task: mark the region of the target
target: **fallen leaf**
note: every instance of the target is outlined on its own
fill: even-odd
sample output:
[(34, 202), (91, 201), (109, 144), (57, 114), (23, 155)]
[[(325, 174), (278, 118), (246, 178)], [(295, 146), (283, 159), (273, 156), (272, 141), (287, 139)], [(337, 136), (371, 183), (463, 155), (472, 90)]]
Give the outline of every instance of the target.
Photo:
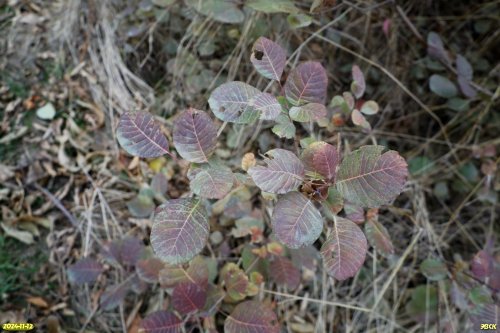
[(25, 300), (29, 303), (42, 308), (46, 308), (49, 306), (48, 304), (43, 298), (39, 297), (29, 297)]

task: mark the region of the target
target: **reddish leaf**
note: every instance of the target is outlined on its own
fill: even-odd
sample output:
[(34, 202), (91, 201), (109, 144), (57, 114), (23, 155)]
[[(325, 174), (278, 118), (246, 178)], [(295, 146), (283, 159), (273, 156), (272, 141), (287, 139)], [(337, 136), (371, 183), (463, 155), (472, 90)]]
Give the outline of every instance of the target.
[(480, 250), (473, 258), (471, 264), (471, 270), (474, 276), (480, 280), (484, 281), (485, 278), (489, 276), (493, 269), (494, 260), (492, 256), (484, 250)]
[(248, 171), (249, 174), (260, 189), (267, 192), (276, 193), (286, 193), (291, 191), (297, 189), (303, 180), (304, 174), (304, 167), (299, 159), (292, 152), (281, 149), (272, 149), (265, 154), (271, 157), (264, 160), (267, 163), (268, 167), (258, 166), (251, 167)]
[(275, 256), (269, 267), (271, 277), (274, 282), (279, 285), (286, 286), (288, 289), (293, 290), (297, 288), (300, 283), (300, 271), (293, 264), (288, 258), (280, 256)]
[(179, 116), (174, 122), (173, 137), (174, 144), (179, 154), (185, 159), (191, 162), (200, 163), (208, 162), (208, 158), (212, 154), (216, 147), (217, 141), (217, 128), (206, 112), (192, 108), (190, 108)]
[(212, 92), (208, 101), (211, 109), (217, 118), (224, 121), (242, 124), (246, 124), (254, 121), (258, 118), (259, 113), (252, 104), (253, 99), (256, 95), (261, 94), (259, 90), (243, 82), (236, 81), (227, 83), (221, 85)]
[(408, 173), (407, 163), (396, 151), (388, 151), (381, 155), (384, 148), (383, 146), (364, 146), (359, 149), (347, 155), (343, 160), (337, 173), (336, 186), (339, 192), (343, 195), (345, 199), (356, 205), (375, 208), (388, 203), (395, 199), (403, 189)]
[(311, 144), (304, 150), (302, 156), (302, 160), (308, 171), (317, 172), (328, 180), (333, 180), (335, 176), (337, 167), (340, 159), (337, 149), (333, 146), (327, 143), (322, 141), (318, 141)]
[(207, 295), (207, 291), (196, 284), (191, 282), (184, 282), (179, 284), (174, 288), (172, 296), (172, 300), (174, 308), (181, 314), (184, 315), (202, 309), (206, 301)]
[(318, 62), (309, 61), (301, 64), (290, 73), (284, 87), (287, 99), (294, 105), (302, 105), (308, 103), (319, 103), (324, 104), (326, 98), (327, 82), (328, 82), (326, 72), (322, 65)]
[(158, 282), (159, 278), (159, 274), (161, 270), (165, 267), (165, 263), (157, 258), (149, 258), (147, 259), (139, 260), (136, 265), (136, 271), (139, 277), (144, 281), (150, 283), (154, 283)]
[(371, 128), (371, 126), (364, 116), (359, 110), (355, 109), (354, 109), (351, 114), (351, 119), (354, 125), (359, 126), (368, 130), (372, 129)]
[(93, 259), (89, 258), (84, 258), (79, 260), (74, 264), (70, 266), (67, 271), (68, 277), (70, 282), (78, 285), (86, 283), (91, 283), (95, 281), (99, 275), (103, 270), (103, 265)]
[(286, 61), (286, 54), (283, 48), (276, 43), (264, 37), (261, 37), (257, 39), (252, 48), (251, 61), (255, 68), (260, 74), (269, 79), (279, 81), (284, 69)]
[(321, 254), (324, 261), (324, 265), (327, 270), (328, 274), (339, 280), (344, 280), (354, 276), (359, 270), (364, 263), (367, 250), (367, 242), (365, 236), (360, 228), (353, 222), (337, 216), (335, 222), (333, 230), (321, 248)]
[(365, 91), (366, 87), (365, 79), (363, 74), (360, 69), (357, 65), (353, 65), (352, 68), (352, 74), (353, 82), (351, 85), (351, 90), (354, 95), (358, 99), (362, 97)]
[(323, 104), (317, 103), (310, 103), (300, 106), (295, 106), (290, 109), (289, 114), (291, 119), (298, 122), (305, 122), (316, 121), (326, 117), (327, 113), (326, 108)]
[(256, 110), (260, 112), (260, 119), (265, 120), (275, 120), (280, 114), (282, 109), (281, 105), (277, 99), (272, 95), (268, 93), (258, 93), (253, 99), (253, 105)]
[(182, 333), (182, 322), (174, 313), (166, 311), (158, 311), (153, 313), (152, 313), (142, 320), (139, 332), (144, 333)]
[(173, 264), (183, 263), (188, 261), (201, 251), (205, 245), (208, 238), (209, 230), (209, 224), (207, 218), (207, 213), (202, 205), (201, 201), (189, 198), (178, 199), (170, 200), (158, 207), (155, 214), (151, 231), (151, 244), (154, 251), (159, 258)]
[(118, 126), (116, 135), (120, 144), (129, 154), (144, 158), (152, 158), (162, 156), (166, 154), (170, 154), (168, 150), (168, 143), (166, 138), (163, 134), (159, 125), (154, 119), (152, 115), (146, 112), (139, 112), (135, 113), (124, 113), (121, 117)]
[(321, 215), (314, 203), (299, 192), (291, 192), (280, 198), (274, 209), (271, 221), (274, 233), (279, 241), (291, 248), (297, 248), (310, 245), (316, 241), (322, 232), (323, 226), (323, 220)]
[(267, 305), (257, 301), (247, 301), (238, 304), (230, 315), (226, 318), (224, 326), (224, 333), (279, 333), (280, 329), (275, 312)]

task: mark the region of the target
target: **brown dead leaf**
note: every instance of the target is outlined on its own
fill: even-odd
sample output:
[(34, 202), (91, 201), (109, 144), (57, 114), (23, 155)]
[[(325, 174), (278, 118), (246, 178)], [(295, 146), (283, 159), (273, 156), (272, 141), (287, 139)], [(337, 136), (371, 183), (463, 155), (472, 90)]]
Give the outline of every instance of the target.
[(256, 165), (256, 161), (255, 156), (253, 153), (246, 153), (243, 157), (241, 163), (241, 168), (245, 171), (246, 171), (251, 167), (255, 166)]
[(38, 307), (45, 308), (49, 307), (49, 304), (41, 297), (29, 297), (25, 300), (29, 303)]

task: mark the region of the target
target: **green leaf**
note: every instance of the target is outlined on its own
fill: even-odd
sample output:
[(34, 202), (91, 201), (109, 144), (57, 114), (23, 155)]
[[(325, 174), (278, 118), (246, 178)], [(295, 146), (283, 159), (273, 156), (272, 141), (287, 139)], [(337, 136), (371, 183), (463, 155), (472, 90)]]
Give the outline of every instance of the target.
[(436, 318), (438, 307), (438, 294), (437, 290), (434, 286), (426, 285), (420, 285), (413, 290), (411, 296), (411, 301), (407, 304), (406, 309), (409, 315), (413, 317), (416, 320), (422, 322), (427, 319), (432, 319)]
[(288, 13), (298, 13), (299, 9), (295, 6), (292, 0), (247, 0), (246, 5), (255, 10), (260, 11), (266, 13), (277, 13), (281, 12)]
[(245, 17), (243, 11), (238, 8), (238, 2), (233, 0), (185, 0), (188, 5), (193, 8), (201, 14), (211, 17), (215, 20), (220, 22), (227, 23), (242, 23)]
[(440, 75), (435, 74), (430, 77), (429, 86), (431, 91), (440, 97), (449, 98), (456, 96), (458, 93), (457, 86), (447, 78)]
[(276, 120), (277, 124), (272, 128), (272, 132), (276, 134), (277, 136), (281, 138), (292, 139), (295, 137), (296, 129), (295, 125), (293, 123), (288, 116), (289, 115), (284, 114), (280, 114)]
[(423, 174), (429, 172), (430, 170), (433, 165), (433, 161), (432, 161), (428, 158), (424, 156), (418, 156), (420, 157), (415, 157), (409, 160), (408, 164), (410, 173), (414, 176)]
[(312, 18), (308, 15), (302, 14), (291, 14), (287, 16), (287, 21), (292, 29), (297, 29), (309, 26), (312, 22)]
[(374, 101), (373, 100), (369, 100), (364, 103), (363, 104), (360, 111), (364, 114), (367, 115), (373, 115), (379, 112), (379, 105)]
[(198, 166), (192, 165), (188, 172), (188, 177), (190, 181), (190, 187), (193, 192), (194, 193), (202, 197), (210, 199), (222, 199), (231, 189), (233, 187), (234, 179), (231, 169), (220, 163), (212, 163), (213, 165), (209, 164), (205, 164)]
[(428, 280), (434, 281), (438, 281), (442, 280), (446, 278), (448, 272), (445, 264), (441, 260), (437, 259), (427, 258), (421, 263), (420, 268), (421, 273), (426, 276)]
[(42, 107), (37, 110), (36, 113), (37, 117), (44, 120), (52, 120), (54, 117), (56, 113), (56, 111), (52, 103), (49, 102)]

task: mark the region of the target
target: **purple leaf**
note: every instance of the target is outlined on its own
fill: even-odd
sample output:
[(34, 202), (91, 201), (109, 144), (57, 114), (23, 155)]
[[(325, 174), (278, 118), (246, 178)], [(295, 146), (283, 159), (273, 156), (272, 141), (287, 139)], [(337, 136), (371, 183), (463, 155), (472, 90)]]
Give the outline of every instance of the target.
[(456, 60), (456, 67), (458, 75), (461, 76), (470, 81), (473, 77), (473, 69), (469, 62), (468, 62), (466, 58), (459, 54), (458, 53)]
[(141, 240), (137, 238), (128, 236), (121, 240), (117, 240), (105, 245), (104, 248), (103, 254), (107, 260), (111, 262), (111, 263), (116, 262), (122, 265), (129, 266), (134, 266), (141, 256), (145, 248)]
[(270, 275), (272, 279), (276, 284), (280, 285), (285, 286), (290, 290), (295, 290), (300, 283), (300, 277), (301, 277), (299, 269), (295, 267), (291, 261), (287, 257), (277, 256), (271, 262), (269, 267)]
[(68, 277), (70, 282), (79, 285), (86, 283), (91, 283), (95, 281), (99, 275), (103, 270), (103, 265), (93, 259), (89, 258), (84, 258), (79, 260), (74, 264), (69, 267), (67, 271)]
[(365, 91), (366, 87), (365, 79), (363, 74), (360, 69), (357, 65), (353, 65), (352, 68), (352, 74), (353, 82), (351, 85), (351, 91), (354, 95), (358, 99), (362, 97)]
[(440, 37), (437, 33), (433, 32), (428, 33), (427, 42), (427, 54), (431, 57), (449, 64), (451, 63), (451, 59), (449, 57), (448, 53), (445, 49), (442, 41)]
[(280, 114), (282, 109), (281, 105), (276, 98), (276, 97), (268, 93), (260, 93), (253, 98), (253, 105), (256, 110), (260, 112), (260, 119), (265, 120), (275, 120)]
[(324, 104), (326, 97), (326, 93), (328, 81), (326, 72), (322, 65), (318, 62), (310, 61), (301, 64), (290, 73), (284, 87), (287, 99), (294, 105), (299, 106), (308, 103), (317, 103)]
[(296, 106), (291, 108), (289, 112), (290, 118), (295, 121), (300, 122), (305, 122), (316, 121), (326, 117), (327, 113), (326, 108), (323, 104), (315, 103), (311, 103), (301, 106)]
[(226, 318), (224, 326), (224, 333), (280, 333), (280, 328), (275, 313), (269, 306), (264, 303), (257, 301), (248, 301), (238, 304), (230, 315)]
[(207, 292), (202, 288), (195, 283), (189, 282), (184, 282), (179, 284), (174, 288), (172, 296), (172, 300), (174, 308), (181, 314), (184, 315), (202, 309), (206, 301), (207, 296)]
[(160, 172), (155, 175), (151, 181), (151, 186), (150, 184), (151, 189), (156, 193), (154, 194), (162, 195), (162, 196), (166, 194), (168, 187), (168, 181), (164, 174)]
[(354, 222), (337, 216), (335, 219), (335, 223), (331, 233), (321, 248), (321, 254), (324, 261), (324, 265), (327, 270), (328, 274), (339, 280), (344, 280), (353, 276), (359, 271), (365, 260), (367, 249), (367, 242), (365, 236), (360, 228)]
[(465, 96), (469, 98), (473, 98), (476, 97), (477, 93), (477, 92), (472, 86), (467, 79), (461, 76), (458, 76), (458, 82), (460, 89)]
[(484, 250), (480, 250), (473, 258), (471, 264), (471, 270), (474, 276), (478, 279), (482, 281), (489, 276), (493, 269), (493, 265), (494, 261), (493, 257), (487, 252)]
[(134, 156), (145, 158), (152, 158), (162, 156), (166, 154), (170, 154), (168, 150), (168, 143), (166, 138), (163, 134), (159, 125), (154, 119), (152, 115), (146, 112), (129, 113), (129, 112), (122, 115), (119, 122), (116, 134), (118, 141), (124, 150)]
[(290, 252), (292, 261), (296, 267), (304, 267), (315, 272), (319, 257), (319, 253), (317, 249), (312, 245), (297, 249), (291, 249)]
[(303, 151), (302, 158), (307, 171), (311, 172), (315, 172), (321, 175), (327, 180), (333, 180), (336, 174), (336, 169), (338, 165), (340, 158), (337, 149), (333, 146), (327, 143), (322, 141), (318, 141), (311, 144)]
[(174, 313), (162, 310), (152, 313), (142, 320), (140, 327), (140, 332), (149, 333), (182, 333), (182, 322)]
[(271, 219), (273, 230), (278, 240), (290, 248), (294, 249), (309, 245), (315, 242), (321, 234), (323, 227), (323, 220), (320, 213), (312, 201), (307, 198), (302, 194), (298, 192), (290, 192), (278, 200)]
[(243, 82), (236, 81), (227, 83), (221, 85), (212, 92), (208, 101), (211, 109), (217, 118), (224, 121), (242, 124), (248, 124), (258, 119), (259, 113), (252, 104), (253, 99), (257, 94), (261, 94), (259, 90)]
[(207, 213), (200, 200), (188, 198), (170, 200), (158, 207), (155, 213), (151, 234), (151, 244), (154, 251), (159, 258), (169, 263), (174, 264), (182, 263), (188, 261), (201, 251), (204, 247), (208, 238), (209, 230), (209, 225), (207, 217)]
[(159, 281), (159, 274), (161, 270), (165, 267), (165, 263), (157, 258), (149, 258), (147, 259), (139, 260), (136, 265), (136, 271), (140, 279), (149, 283), (155, 283)]
[(128, 280), (116, 285), (111, 286), (107, 288), (105, 292), (101, 295), (100, 300), (100, 306), (105, 310), (110, 310), (115, 308), (120, 305), (120, 304), (125, 298), (130, 288), (130, 280)]
[(356, 223), (357, 224), (362, 224), (365, 220), (365, 213), (363, 208), (352, 203), (348, 201), (344, 201), (344, 211), (346, 215), (346, 218)]
[(204, 164), (196, 167), (192, 165), (188, 172), (188, 177), (190, 181), (190, 187), (193, 192), (194, 193), (202, 197), (210, 199), (221, 199), (230, 191), (233, 186), (234, 181), (234, 177), (231, 169), (222, 164), (210, 165), (212, 164)]
[(372, 247), (373, 247), (385, 257), (388, 257), (394, 254), (394, 248), (389, 234), (387, 230), (380, 222), (375, 219), (369, 219), (365, 225), (365, 234), (368, 241)]
[(375, 208), (388, 203), (395, 199), (403, 189), (408, 173), (407, 163), (396, 151), (388, 151), (381, 155), (384, 148), (383, 146), (364, 146), (359, 149), (347, 155), (343, 160), (338, 171), (336, 179), (336, 185), (337, 189), (343, 196), (347, 200), (356, 205), (363, 207), (371, 207)]
[(276, 43), (264, 37), (259, 37), (252, 47), (251, 61), (257, 71), (266, 78), (273, 80), (280, 81), (286, 62), (286, 54), (283, 48)]
[(271, 157), (264, 160), (267, 164), (267, 167), (259, 166), (251, 167), (248, 171), (249, 174), (260, 189), (267, 192), (282, 194), (297, 189), (303, 180), (304, 174), (304, 167), (299, 159), (292, 152), (281, 149), (272, 149), (265, 154)]
[(208, 158), (215, 150), (217, 142), (217, 128), (206, 112), (192, 108), (190, 108), (179, 116), (174, 122), (173, 137), (174, 144), (179, 154), (185, 159), (191, 162), (200, 163), (208, 162)]

